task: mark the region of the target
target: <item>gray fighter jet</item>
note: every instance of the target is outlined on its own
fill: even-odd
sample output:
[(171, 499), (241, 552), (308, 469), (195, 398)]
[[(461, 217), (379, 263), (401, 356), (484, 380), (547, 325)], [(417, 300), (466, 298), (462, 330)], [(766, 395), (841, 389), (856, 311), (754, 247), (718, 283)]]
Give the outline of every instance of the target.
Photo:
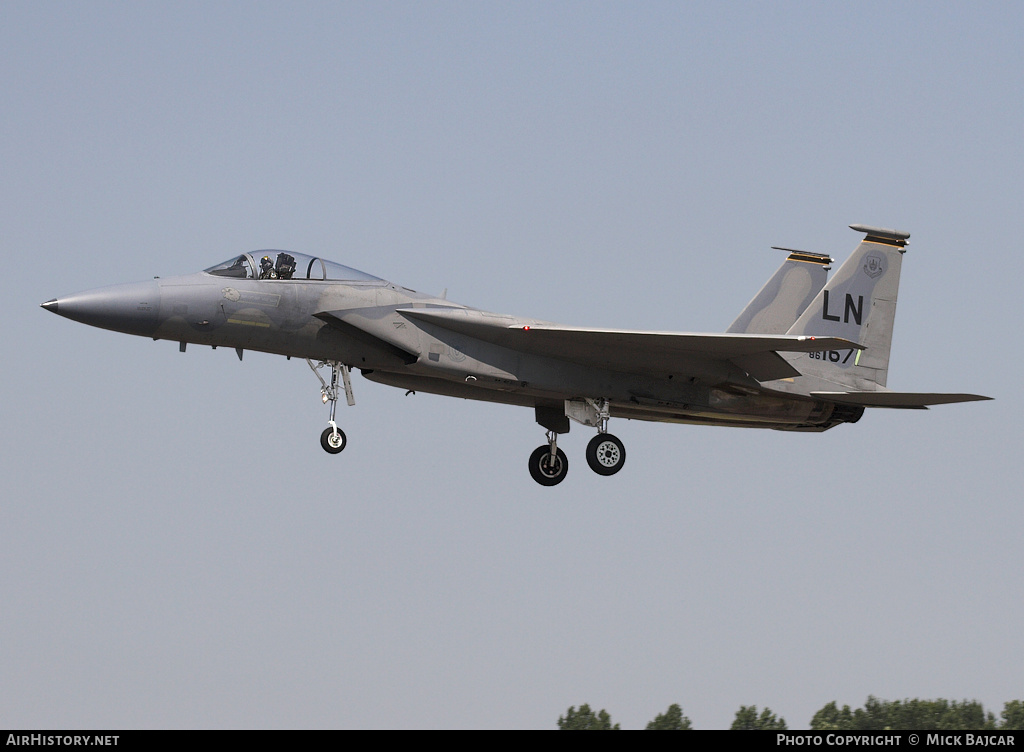
[(979, 395), (895, 392), (885, 388), (901, 265), (909, 233), (851, 224), (864, 238), (853, 254), (826, 283), (830, 257), (795, 250), (724, 335), (580, 328), (483, 311), (417, 292), (324, 259), (279, 250), (244, 253), (196, 274), (102, 288), (48, 301), (41, 306), (66, 318), (106, 329), (181, 343), (235, 348), (240, 359), (246, 349), (305, 359), (321, 383), (321, 396), (331, 413), (320, 443), (328, 453), (341, 453), (348, 441), (334, 419), (341, 392), (354, 404), (349, 370), (356, 367), (367, 379), (406, 390), (533, 407), (537, 423), (547, 430), (547, 441), (529, 456), (529, 472), (538, 483), (551, 487), (565, 479), (569, 463), (556, 441), (574, 421), (597, 430), (586, 451), (587, 462), (598, 475), (613, 475), (623, 468), (626, 454), (622, 441), (608, 432), (609, 419), (616, 418), (798, 431), (820, 431), (859, 420), (867, 407), (924, 409), (929, 405), (990, 399)]

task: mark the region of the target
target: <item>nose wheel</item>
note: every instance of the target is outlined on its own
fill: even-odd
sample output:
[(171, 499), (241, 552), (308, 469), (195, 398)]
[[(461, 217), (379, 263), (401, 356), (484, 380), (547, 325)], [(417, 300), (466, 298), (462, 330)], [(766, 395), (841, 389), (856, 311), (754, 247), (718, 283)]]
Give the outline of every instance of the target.
[[(330, 454), (338, 454), (346, 448), (347, 438), (344, 432), (338, 428), (335, 419), (336, 408), (340, 390), (339, 379), (342, 383), (348, 406), (355, 404), (350, 378), (350, 370), (348, 366), (337, 361), (321, 362), (315, 365), (308, 358), (306, 362), (320, 381), (322, 401), (330, 404), (329, 425), (321, 434), (320, 441), (322, 448)], [(331, 378), (329, 384), (323, 377), (318, 370), (328, 364), (331, 368)]]
[(336, 425), (326, 428), (322, 433), (320, 439), (321, 444), (324, 450), (331, 454), (337, 454), (344, 450), (347, 443), (347, 438), (344, 432), (338, 429)]

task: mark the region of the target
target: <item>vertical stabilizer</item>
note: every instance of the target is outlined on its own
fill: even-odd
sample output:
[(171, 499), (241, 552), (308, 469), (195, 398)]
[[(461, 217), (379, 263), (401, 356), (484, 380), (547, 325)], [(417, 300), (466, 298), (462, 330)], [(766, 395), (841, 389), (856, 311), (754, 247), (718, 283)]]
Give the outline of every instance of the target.
[(785, 334), (825, 284), (831, 258), (825, 255), (783, 248), (773, 247), (774, 250), (790, 251), (790, 255), (726, 331), (730, 333)]
[(838, 270), (787, 333), (791, 335), (832, 336), (844, 338), (862, 344), (867, 349), (793, 355), (786, 358), (803, 374), (818, 377), (859, 390), (870, 390), (885, 386), (886, 382), (902, 259), (909, 233), (860, 225), (850, 225), (851, 229), (867, 234), (852, 255)]

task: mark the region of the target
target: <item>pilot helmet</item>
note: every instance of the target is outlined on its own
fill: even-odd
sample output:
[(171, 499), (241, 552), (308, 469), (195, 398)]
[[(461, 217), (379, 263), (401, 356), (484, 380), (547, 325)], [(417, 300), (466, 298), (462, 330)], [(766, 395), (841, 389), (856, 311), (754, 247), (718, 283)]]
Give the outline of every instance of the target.
[(261, 260), (260, 264), (262, 269), (266, 270), (273, 266), (273, 262), (269, 256), (264, 256)]

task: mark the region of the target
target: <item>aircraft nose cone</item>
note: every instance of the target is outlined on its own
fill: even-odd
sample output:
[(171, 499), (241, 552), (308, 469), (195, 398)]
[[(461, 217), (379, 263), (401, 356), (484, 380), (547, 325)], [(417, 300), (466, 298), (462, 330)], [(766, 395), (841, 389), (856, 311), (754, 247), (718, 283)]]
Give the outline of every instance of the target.
[(45, 302), (42, 307), (59, 315), (85, 324), (120, 332), (150, 336), (156, 329), (159, 311), (160, 295), (158, 284), (154, 281), (145, 282), (117, 285), (78, 293)]

